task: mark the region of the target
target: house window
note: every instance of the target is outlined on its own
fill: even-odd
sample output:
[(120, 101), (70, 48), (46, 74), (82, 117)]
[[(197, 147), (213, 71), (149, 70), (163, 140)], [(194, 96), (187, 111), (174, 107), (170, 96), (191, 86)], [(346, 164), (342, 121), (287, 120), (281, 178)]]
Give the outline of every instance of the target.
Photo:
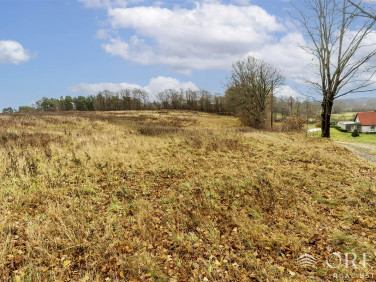
[(374, 131), (375, 131), (376, 126), (371, 126), (371, 130)]

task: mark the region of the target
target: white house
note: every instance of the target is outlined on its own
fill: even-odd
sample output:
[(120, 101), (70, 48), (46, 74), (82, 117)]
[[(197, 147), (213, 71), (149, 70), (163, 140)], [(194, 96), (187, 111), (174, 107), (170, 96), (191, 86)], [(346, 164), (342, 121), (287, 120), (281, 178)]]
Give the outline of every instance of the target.
[(337, 125), (348, 132), (354, 132), (356, 129), (358, 132), (367, 133), (376, 133), (376, 111), (372, 112), (368, 112), (358, 113), (355, 117), (354, 121), (338, 121)]
[(339, 121), (337, 124), (339, 127), (348, 132), (354, 132), (356, 129), (359, 132), (363, 131), (362, 130), (362, 124), (358, 122), (350, 121)]
[(357, 123), (360, 123), (362, 126), (361, 132), (366, 133), (376, 133), (376, 111), (372, 112), (357, 113), (357, 114), (354, 121)]

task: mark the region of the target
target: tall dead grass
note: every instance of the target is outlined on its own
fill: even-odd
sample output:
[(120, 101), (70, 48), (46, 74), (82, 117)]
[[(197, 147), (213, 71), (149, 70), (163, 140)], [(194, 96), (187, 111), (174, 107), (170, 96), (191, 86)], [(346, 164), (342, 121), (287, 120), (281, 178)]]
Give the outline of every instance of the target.
[[(373, 167), (348, 156), (349, 152), (326, 140), (308, 139), (298, 134), (271, 133), (244, 129), (235, 118), (172, 111), (165, 115), (155, 112), (131, 112), (23, 115), (0, 116), (0, 198), (0, 277), (4, 280), (43, 281), (47, 280), (102, 281), (146, 280), (171, 281), (232, 281), (292, 279), (305, 280), (307, 272), (295, 265), (295, 258), (306, 251), (323, 261), (329, 251), (345, 247), (350, 250), (372, 250), (374, 212), (373, 187), (375, 171)], [(316, 274), (319, 279), (326, 279), (332, 271), (324, 266)]]

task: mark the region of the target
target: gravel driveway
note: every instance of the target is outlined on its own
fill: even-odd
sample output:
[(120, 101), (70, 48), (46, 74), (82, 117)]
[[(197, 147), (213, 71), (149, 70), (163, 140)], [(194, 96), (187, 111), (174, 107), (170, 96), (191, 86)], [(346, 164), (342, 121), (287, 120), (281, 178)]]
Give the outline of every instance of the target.
[[(376, 146), (369, 145), (356, 143), (344, 142), (336, 142), (339, 144), (347, 148), (355, 153), (361, 157), (375, 164), (376, 164)], [(375, 152), (375, 155), (369, 153), (369, 151)]]

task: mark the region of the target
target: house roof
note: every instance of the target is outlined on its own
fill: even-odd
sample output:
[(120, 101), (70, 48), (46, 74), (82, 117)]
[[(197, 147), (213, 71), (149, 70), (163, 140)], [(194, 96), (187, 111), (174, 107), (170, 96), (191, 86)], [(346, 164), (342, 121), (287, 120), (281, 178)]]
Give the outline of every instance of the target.
[(371, 126), (376, 125), (376, 111), (372, 112), (357, 113), (357, 115), (355, 118), (356, 121), (356, 117), (358, 117), (360, 122), (363, 126)]

